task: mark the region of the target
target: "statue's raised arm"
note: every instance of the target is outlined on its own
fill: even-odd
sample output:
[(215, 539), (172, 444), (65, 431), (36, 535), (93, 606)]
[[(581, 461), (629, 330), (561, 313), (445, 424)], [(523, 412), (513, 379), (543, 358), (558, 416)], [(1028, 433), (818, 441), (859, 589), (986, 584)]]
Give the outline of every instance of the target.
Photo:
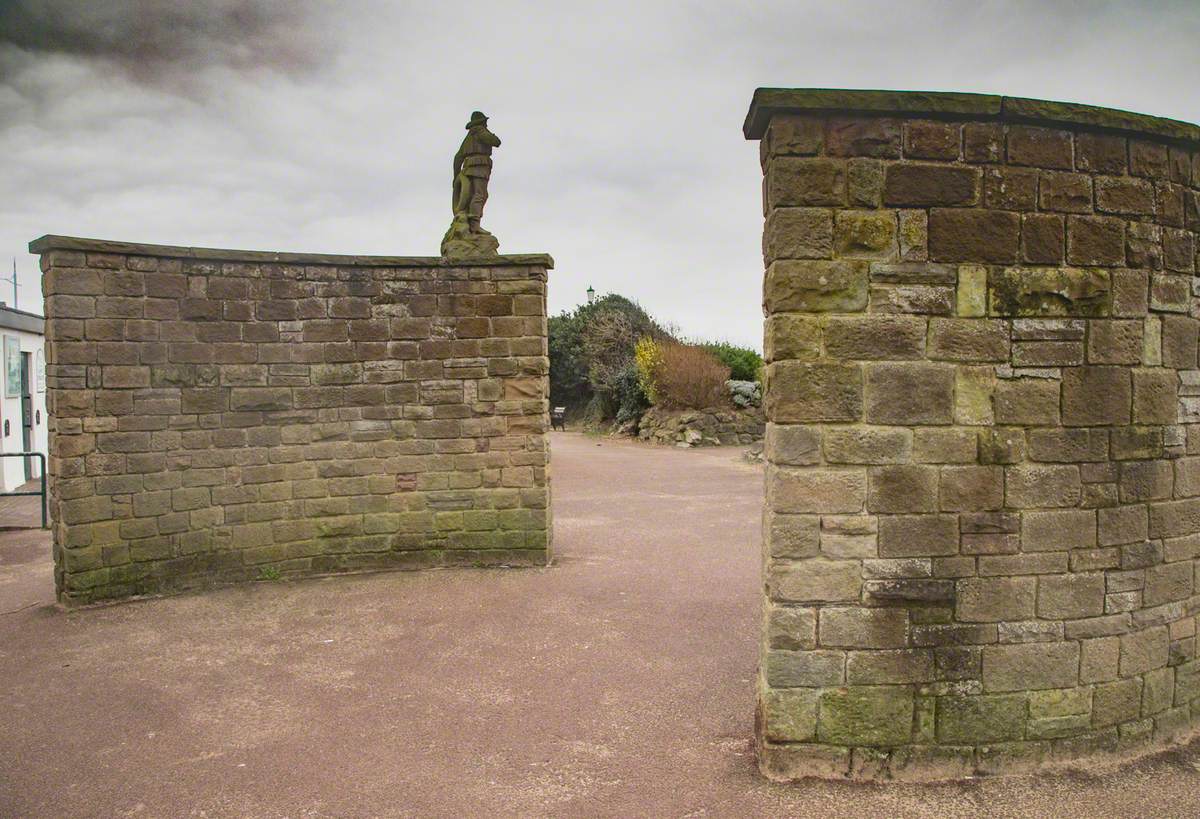
[(492, 166), (491, 151), (502, 142), (487, 127), (488, 118), (481, 112), (475, 111), (466, 126), (467, 134), (455, 155), (453, 163), (452, 224), (442, 240), (441, 249), (442, 255), (448, 257), (465, 257), (497, 254), (498, 240), (480, 225), (483, 209), (488, 197), (488, 187)]

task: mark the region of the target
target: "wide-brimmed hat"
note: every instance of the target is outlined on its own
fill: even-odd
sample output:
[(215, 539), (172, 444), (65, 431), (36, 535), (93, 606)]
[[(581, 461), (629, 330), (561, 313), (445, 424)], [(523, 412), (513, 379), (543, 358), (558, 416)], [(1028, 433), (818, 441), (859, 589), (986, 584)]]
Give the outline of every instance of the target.
[(473, 111), (470, 117), (470, 120), (465, 127), (469, 129), (476, 126), (486, 125), (488, 118), (485, 114), (479, 111)]

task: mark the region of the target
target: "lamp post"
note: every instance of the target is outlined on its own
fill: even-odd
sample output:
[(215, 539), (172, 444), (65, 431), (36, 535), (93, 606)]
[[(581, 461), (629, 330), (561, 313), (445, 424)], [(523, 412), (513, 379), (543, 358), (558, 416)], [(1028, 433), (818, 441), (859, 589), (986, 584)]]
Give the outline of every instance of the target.
[(594, 302), (595, 291), (592, 286), (589, 286), (586, 292), (589, 305)]

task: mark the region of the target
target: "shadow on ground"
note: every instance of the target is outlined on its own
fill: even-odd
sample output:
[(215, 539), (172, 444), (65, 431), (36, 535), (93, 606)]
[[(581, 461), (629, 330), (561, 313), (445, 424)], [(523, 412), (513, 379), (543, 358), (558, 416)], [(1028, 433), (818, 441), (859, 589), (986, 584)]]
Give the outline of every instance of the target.
[(41, 532), (0, 534), (0, 746), (0, 816), (323, 817), (384, 816), (815, 816), (1195, 816), (1200, 810), (1200, 745), (1175, 750), (1115, 773), (1080, 773), (930, 786), (806, 782), (790, 788), (768, 784), (756, 775), (751, 747), (754, 673), (757, 656), (761, 468), (744, 464), (733, 449), (680, 451), (566, 433), (552, 436), (556, 565), (548, 569), (455, 571), (370, 575), (242, 586), (209, 593), (67, 613), (54, 607), (48, 537)]

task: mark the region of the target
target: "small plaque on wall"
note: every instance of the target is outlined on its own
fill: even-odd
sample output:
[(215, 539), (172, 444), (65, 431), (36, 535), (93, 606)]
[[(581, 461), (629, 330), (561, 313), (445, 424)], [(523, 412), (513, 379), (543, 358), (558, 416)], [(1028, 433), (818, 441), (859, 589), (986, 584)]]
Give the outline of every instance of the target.
[(5, 374), (5, 397), (21, 397), (21, 360), (20, 339), (16, 336), (4, 335)]
[(44, 351), (41, 349), (37, 349), (35, 357), (35, 369), (36, 391), (43, 394), (46, 390), (46, 369)]

